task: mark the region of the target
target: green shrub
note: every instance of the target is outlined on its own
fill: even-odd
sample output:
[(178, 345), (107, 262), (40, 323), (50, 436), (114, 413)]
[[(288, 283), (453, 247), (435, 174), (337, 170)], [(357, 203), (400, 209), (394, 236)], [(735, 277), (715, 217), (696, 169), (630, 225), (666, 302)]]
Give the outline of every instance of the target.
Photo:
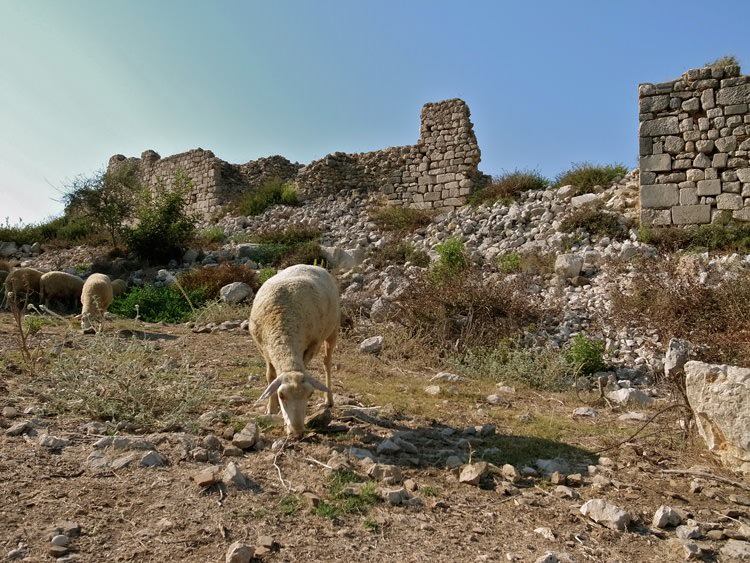
[(283, 229), (272, 229), (261, 230), (251, 235), (251, 241), (258, 245), (249, 252), (249, 258), (254, 261), (265, 266), (285, 267), (291, 265), (302, 263), (307, 264), (312, 264), (323, 260), (319, 242), (321, 235), (320, 230), (301, 225), (290, 225)]
[(576, 187), (578, 194), (590, 192), (597, 186), (607, 187), (616, 178), (624, 176), (628, 172), (624, 165), (618, 163), (610, 165), (594, 165), (588, 162), (573, 163), (570, 169), (557, 175), (555, 179), (554, 186), (559, 187), (566, 185), (572, 185)]
[(192, 182), (183, 172), (178, 172), (175, 177), (173, 188), (168, 191), (161, 181), (155, 194), (149, 191), (142, 192), (143, 202), (137, 213), (137, 226), (125, 229), (124, 236), (129, 249), (141, 258), (150, 261), (165, 262), (175, 258), (180, 258), (194, 234), (197, 217), (186, 212), (186, 199), (192, 188)]
[(293, 183), (285, 183), (278, 178), (274, 178), (261, 185), (256, 191), (245, 194), (237, 201), (237, 206), (240, 213), (249, 216), (259, 215), (269, 207), (279, 204), (286, 205), (298, 205), (298, 199)]
[(372, 221), (383, 231), (392, 232), (402, 234), (414, 232), (419, 228), (425, 227), (431, 223), (431, 214), (425, 210), (399, 206), (385, 206), (374, 211), (371, 216)]
[(604, 360), (604, 353), (605, 349), (604, 342), (599, 339), (590, 339), (583, 333), (577, 333), (570, 342), (565, 353), (565, 357), (569, 364), (573, 366), (577, 373), (582, 376), (586, 376), (606, 369), (606, 364)]
[(511, 253), (503, 254), (497, 257), (497, 265), (498, 269), (501, 273), (508, 274), (520, 273), (522, 270), (521, 258), (519, 254), (515, 252)]
[(537, 171), (517, 170), (512, 172), (506, 172), (493, 178), (488, 185), (472, 193), (469, 198), (469, 203), (475, 206), (484, 204), (490, 205), (498, 201), (508, 204), (516, 200), (525, 192), (535, 190), (543, 190), (550, 184), (549, 180)]
[(80, 217), (60, 216), (62, 217), (51, 218), (41, 223), (25, 225), (21, 224), (11, 225), (7, 217), (4, 226), (0, 226), (0, 241), (13, 241), (20, 245), (37, 243), (44, 244), (53, 244), (59, 247), (69, 246), (89, 242), (96, 233), (90, 222)]
[(197, 233), (196, 238), (200, 245), (211, 245), (223, 243), (226, 239), (226, 236), (223, 228), (216, 226), (206, 228)]
[(207, 301), (205, 288), (199, 287), (186, 291), (187, 297), (175, 286), (162, 286), (146, 285), (139, 287), (132, 287), (128, 293), (114, 300), (109, 309), (115, 315), (128, 318), (135, 318), (137, 314), (141, 320), (148, 322), (165, 322), (174, 323), (185, 322), (191, 319), (195, 310)]
[(274, 268), (263, 268), (259, 270), (257, 277), (259, 285), (261, 285), (271, 277), (277, 273), (277, 270)]

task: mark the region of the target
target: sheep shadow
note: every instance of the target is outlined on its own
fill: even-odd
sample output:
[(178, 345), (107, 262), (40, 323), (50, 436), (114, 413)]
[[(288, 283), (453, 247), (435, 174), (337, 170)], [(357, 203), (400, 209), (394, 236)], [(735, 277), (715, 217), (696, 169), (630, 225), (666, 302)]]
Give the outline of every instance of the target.
[(131, 339), (148, 341), (161, 340), (177, 340), (179, 336), (170, 334), (154, 332), (148, 332), (140, 330), (123, 329), (116, 332), (116, 337), (124, 339)]
[(539, 474), (548, 475), (556, 471), (567, 474), (585, 472), (588, 465), (595, 464), (598, 457), (595, 453), (580, 446), (546, 438), (516, 434), (505, 434), (498, 432), (495, 425), (489, 424), (461, 428), (435, 423), (413, 427), (382, 416), (377, 413), (354, 407), (341, 408), (328, 427), (315, 430), (307, 439), (313, 441), (329, 441), (333, 448), (352, 458), (369, 458), (376, 462), (403, 467), (451, 469), (472, 462), (485, 461), (498, 466), (510, 464), (517, 468), (534, 468)]

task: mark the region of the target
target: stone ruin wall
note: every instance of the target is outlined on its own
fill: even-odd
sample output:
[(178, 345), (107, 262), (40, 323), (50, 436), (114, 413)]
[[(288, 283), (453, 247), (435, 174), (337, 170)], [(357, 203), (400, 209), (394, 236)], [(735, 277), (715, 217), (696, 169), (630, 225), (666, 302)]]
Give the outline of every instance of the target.
[(652, 226), (702, 224), (730, 219), (750, 222), (750, 76), (740, 74), (740, 67), (733, 66), (709, 67), (689, 70), (679, 79), (664, 83), (639, 85), (640, 198), (642, 224)]
[(356, 190), (381, 193), (389, 204), (421, 208), (452, 209), (465, 204), (469, 194), (486, 180), (486, 176), (479, 172), (480, 152), (471, 121), (468, 106), (459, 98), (436, 103), (428, 103), (422, 108), (420, 137), (415, 145), (389, 148), (373, 152), (350, 154), (337, 152), (303, 166), (277, 155), (240, 164), (230, 164), (218, 158), (210, 151), (198, 149), (163, 158), (151, 150), (144, 151), (140, 158), (127, 158), (122, 155), (114, 155), (109, 160), (108, 171), (127, 164), (136, 165), (141, 183), (155, 190), (161, 184), (170, 189), (176, 173), (181, 170), (193, 181), (193, 189), (189, 195), (188, 211), (198, 213), (205, 219), (217, 218), (225, 211), (224, 207), (243, 192), (257, 189), (268, 180), (294, 181), (301, 198), (334, 195), (343, 191)]

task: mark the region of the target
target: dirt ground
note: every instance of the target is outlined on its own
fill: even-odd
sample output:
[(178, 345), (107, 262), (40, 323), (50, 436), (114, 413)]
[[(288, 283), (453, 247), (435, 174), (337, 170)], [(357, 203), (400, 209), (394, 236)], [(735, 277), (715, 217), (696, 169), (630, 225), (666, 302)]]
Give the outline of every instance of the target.
[[(697, 439), (685, 439), (677, 427), (678, 415), (660, 417), (636, 437), (618, 446), (643, 423), (617, 419), (624, 411), (598, 405), (595, 422), (573, 419), (571, 412), (582, 404), (574, 394), (548, 394), (520, 388), (505, 403), (490, 405), (485, 400), (495, 383), (460, 386), (434, 397), (423, 392), (437, 369), (387, 356), (362, 358), (359, 335), (344, 335), (336, 353), (335, 390), (337, 403), (329, 426), (296, 443), (281, 443), (283, 428), (260, 417), (264, 407), (252, 404), (263, 388), (262, 365), (246, 331), (238, 329), (200, 334), (183, 325), (109, 325), (105, 331), (138, 336), (160, 355), (190, 361), (211, 391), (196, 416), (221, 408), (231, 416), (202, 417), (201, 429), (143, 433), (128, 425), (115, 426), (74, 412), (54, 415), (44, 406), (55, 385), (43, 360), (30, 375), (21, 359), (11, 314), (0, 313), (0, 430), (0, 558), (23, 561), (148, 561), (221, 562), (234, 542), (243, 542), (262, 561), (577, 561), (731, 561), (722, 551), (748, 521), (748, 483), (714, 465)], [(570, 468), (557, 475), (524, 476), (512, 485), (502, 473), (504, 447), (513, 449), (518, 470), (533, 463), (547, 444), (552, 452), (571, 452)], [(626, 531), (614, 531), (583, 516), (578, 509), (589, 499), (606, 499), (634, 517)], [(395, 432), (417, 446), (412, 450), (378, 456), (393, 478), (389, 484), (367, 476), (372, 462), (360, 461), (354, 453), (366, 449), (377, 455), (378, 446)], [(663, 504), (681, 510), (700, 525), (700, 538), (680, 540), (676, 529), (652, 529), (653, 513)], [(83, 336), (52, 325), (35, 337), (41, 357), (60, 348), (84, 353)], [(485, 454), (493, 463), (477, 486), (459, 481), (462, 467), (446, 468), (450, 453), (476, 464)], [(259, 421), (262, 446), (243, 450), (231, 446), (232, 435), (253, 419)], [(523, 418), (559, 422), (560, 432), (542, 440), (519, 430)], [(354, 478), (349, 495), (334, 491), (330, 469), (343, 465)], [(153, 467), (144, 467), (139, 441), (148, 443), (162, 460)], [(232, 462), (247, 479), (240, 487), (232, 482), (223, 472)], [(368, 482), (381, 498), (391, 491), (391, 501), (380, 498), (357, 504)], [(122, 450), (105, 440), (114, 436), (129, 438)], [(518, 451), (529, 440), (529, 460), (519, 463)], [(221, 478), (200, 482), (214, 465)], [(67, 545), (52, 546), (55, 535), (67, 538)], [(577, 436), (577, 426), (589, 428)]]

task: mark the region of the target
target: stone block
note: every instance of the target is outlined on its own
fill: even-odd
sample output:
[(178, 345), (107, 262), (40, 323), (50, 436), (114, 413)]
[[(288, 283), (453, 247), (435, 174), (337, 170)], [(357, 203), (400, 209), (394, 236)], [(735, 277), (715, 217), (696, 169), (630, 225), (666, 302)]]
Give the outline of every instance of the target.
[(718, 90), (716, 97), (716, 103), (725, 106), (740, 104), (746, 104), (750, 103), (750, 83), (745, 83), (734, 86), (724, 87)]
[(668, 108), (669, 104), (669, 95), (657, 95), (655, 96), (644, 96), (639, 99), (639, 112), (642, 113), (657, 112)]
[(743, 207), (742, 209), (733, 211), (732, 214), (733, 219), (740, 221), (747, 222), (745, 221), (750, 221), (750, 207)]
[(679, 200), (679, 190), (677, 184), (654, 184), (652, 185), (642, 185), (640, 188), (640, 200), (642, 208), (661, 208), (670, 207), (678, 204)]
[(655, 172), (662, 171), (667, 171), (671, 170), (671, 156), (668, 154), (657, 154), (659, 155), (644, 156), (640, 158), (640, 167), (641, 171), (651, 171)]
[(724, 108), (724, 115), (727, 116), (745, 115), (748, 111), (748, 104), (737, 104), (733, 105), (729, 105)]
[(680, 131), (680, 126), (678, 118), (675, 116), (669, 116), (667, 117), (659, 118), (648, 121), (645, 121), (640, 124), (639, 136), (648, 136), (653, 137), (657, 136), (678, 134)]
[(701, 94), (701, 105), (704, 110), (714, 109), (715, 105), (715, 98), (713, 89), (705, 89)]
[(712, 158), (712, 168), (726, 168), (728, 163), (728, 153), (715, 153)]
[(697, 182), (697, 195), (702, 196), (712, 196), (717, 195), (721, 193), (721, 180), (717, 179), (710, 180), (702, 180)]
[(750, 183), (750, 168), (741, 168), (737, 170), (736, 169), (737, 178), (740, 182), (745, 183)]
[(678, 205), (671, 208), (672, 219), (672, 223), (676, 225), (697, 224), (706, 224), (710, 223), (711, 217), (711, 205)]
[(699, 201), (696, 188), (681, 188), (679, 191), (679, 205), (698, 205)]
[(668, 209), (644, 209), (641, 211), (640, 220), (644, 226), (667, 226), (672, 224), (671, 217), (671, 211)]
[(717, 208), (721, 210), (740, 210), (743, 206), (743, 199), (740, 194), (732, 193), (723, 193), (717, 196), (716, 201)]

